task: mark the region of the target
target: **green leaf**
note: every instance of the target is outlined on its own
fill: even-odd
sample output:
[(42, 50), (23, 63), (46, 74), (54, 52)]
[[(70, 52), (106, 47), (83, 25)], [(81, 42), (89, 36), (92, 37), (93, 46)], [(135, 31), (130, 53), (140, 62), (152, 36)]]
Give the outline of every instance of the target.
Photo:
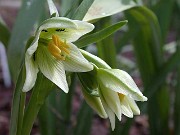
[(107, 27), (95, 33), (85, 36), (77, 41), (76, 40), (75, 45), (77, 45), (77, 47), (81, 48), (93, 43), (100, 41), (105, 38), (109, 36), (118, 30), (127, 23), (127, 20), (123, 21), (121, 21), (117, 23)]
[(175, 132), (174, 131), (175, 135), (179, 135), (180, 133), (180, 65), (178, 68), (177, 77), (177, 81), (175, 93), (175, 97), (174, 110), (174, 115), (175, 119), (174, 117)]
[[(151, 10), (148, 9), (144, 7), (136, 7), (126, 12), (126, 15), (129, 21), (130, 30), (131, 29), (138, 29), (138, 33), (134, 36), (133, 43), (135, 52), (139, 68), (144, 86), (145, 88), (150, 87), (150, 82), (156, 78), (156, 74), (163, 69), (161, 69), (163, 63), (162, 48), (162, 40), (160, 31), (160, 27), (158, 23), (158, 21), (156, 17)], [(164, 83), (163, 81), (159, 87), (158, 85), (158, 94), (157, 91), (153, 94), (154, 99), (150, 99), (148, 94), (146, 94), (147, 89), (144, 90), (145, 94), (149, 99), (148, 102), (148, 112), (149, 118), (151, 135), (152, 134), (156, 135), (168, 133), (168, 119), (169, 103), (169, 99), (165, 100), (160, 97), (168, 97), (168, 92), (166, 88), (166, 85), (162, 84)], [(152, 89), (148, 90), (152, 92)]]
[(81, 106), (81, 108), (78, 114), (77, 119), (77, 123), (73, 131), (73, 135), (90, 135), (91, 128), (93, 115), (93, 110), (87, 105), (85, 101), (84, 101)]
[[(97, 43), (98, 52), (98, 56), (102, 59), (109, 65), (111, 66), (109, 67), (115, 68), (117, 67), (116, 56), (116, 50), (115, 45), (113, 41), (113, 36), (111, 36), (113, 35), (109, 36), (98, 42)], [(103, 19), (98, 22), (98, 26), (101, 27), (106, 27), (111, 25), (112, 24), (111, 19), (111, 17), (107, 17)], [(125, 24), (128, 22), (124, 21)]]
[(24, 0), (22, 6), (20, 10), (17, 18), (14, 25), (9, 43), (8, 48), (8, 57), (10, 68), (10, 72), (11, 70), (13, 80), (15, 81), (17, 77), (17, 73), (19, 72), (21, 62), (22, 62), (25, 49), (25, 44), (30, 34), (30, 33), (35, 25), (35, 24), (40, 17), (42, 13), (42, 11), (44, 7), (45, 0), (33, 0), (35, 1)]
[(95, 0), (83, 0), (77, 9), (74, 13), (71, 18), (77, 20), (82, 20), (90, 7), (94, 1)]
[(159, 0), (161, 1), (157, 1), (159, 2), (153, 6), (152, 5), (152, 9), (157, 16), (158, 19), (160, 24), (162, 37), (164, 43), (166, 39), (166, 35), (167, 36), (169, 30), (168, 30), (170, 22), (173, 16), (171, 15), (172, 13), (175, 0)]
[(5, 26), (7, 25), (3, 25), (5, 24), (0, 21), (0, 40), (5, 46), (7, 48), (10, 36), (10, 33), (7, 27)]
[(37, 116), (40, 109), (46, 100), (46, 98), (49, 94), (54, 88), (54, 84), (48, 79), (42, 75), (43, 74), (39, 72), (37, 78), (36, 83), (34, 87), (28, 104), (26, 110), (24, 114), (23, 124), (22, 128), (21, 135), (30, 135), (31, 130), (34, 122)]
[(17, 81), (13, 96), (13, 101), (12, 103), (11, 114), (10, 129), (9, 134), (12, 135), (16, 135), (18, 123), (19, 110), (20, 100), (21, 95), (23, 86), (24, 85), (25, 77), (25, 67), (22, 67)]
[(177, 51), (169, 58), (167, 62), (162, 65), (161, 70), (160, 72), (155, 75), (155, 78), (154, 76), (147, 87), (145, 87), (145, 91), (144, 95), (148, 95), (148, 98), (153, 98), (154, 93), (156, 93), (157, 92), (159, 87), (162, 85), (166, 78), (169, 72), (173, 71), (173, 70), (179, 66), (180, 66), (179, 60), (180, 58), (180, 47), (178, 47)]
[(62, 116), (63, 121), (59, 121), (58, 124), (59, 130), (59, 134), (66, 135), (67, 135), (71, 134), (69, 128), (70, 127), (72, 123), (71, 122), (72, 106), (73, 96), (75, 88), (76, 81), (75, 80), (75, 75), (73, 72), (73, 74), (67, 77), (67, 78), (71, 79), (71, 83), (70, 85), (69, 92), (68, 94), (64, 93), (61, 89), (59, 92), (59, 89), (56, 97), (57, 101), (57, 106), (56, 108), (61, 116)]
[(56, 94), (55, 90), (54, 92), (53, 90), (49, 95), (44, 104), (41, 108), (38, 114), (39, 123), (40, 127), (41, 134), (44, 135), (56, 135), (56, 117), (54, 113), (52, 112), (51, 108), (55, 108)]
[(61, 3), (61, 9), (60, 7), (62, 16), (69, 18), (71, 18), (74, 13), (78, 7), (79, 5), (80, 0), (62, 0)]

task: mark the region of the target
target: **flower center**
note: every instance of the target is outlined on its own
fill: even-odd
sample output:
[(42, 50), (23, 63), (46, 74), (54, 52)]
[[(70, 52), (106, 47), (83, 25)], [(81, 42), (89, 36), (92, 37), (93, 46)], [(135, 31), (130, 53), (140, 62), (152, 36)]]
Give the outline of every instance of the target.
[(52, 40), (49, 42), (48, 47), (49, 52), (56, 58), (59, 60), (65, 60), (66, 56), (70, 54), (70, 52), (69, 48), (70, 48), (68, 44), (67, 45), (65, 40), (64, 42), (60, 40), (60, 38), (56, 35), (52, 35)]
[(120, 93), (118, 93), (119, 99), (122, 101), (124, 99), (125, 95)]

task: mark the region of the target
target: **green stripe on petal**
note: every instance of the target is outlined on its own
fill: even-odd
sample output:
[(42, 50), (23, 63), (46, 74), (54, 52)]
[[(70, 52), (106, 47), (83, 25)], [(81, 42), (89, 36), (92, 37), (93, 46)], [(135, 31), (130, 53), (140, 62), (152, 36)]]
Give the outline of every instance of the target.
[(117, 69), (98, 69), (98, 79), (108, 88), (114, 91), (125, 95), (129, 95), (132, 98), (138, 101), (147, 101), (147, 98), (144, 96), (143, 95), (129, 74), (124, 71)]
[(34, 58), (30, 57), (27, 53), (25, 56), (26, 75), (26, 77), (25, 82), (23, 88), (24, 89), (21, 91), (26, 92), (30, 90), (31, 90), (35, 83), (37, 76), (38, 70), (39, 72), (36, 62), (32, 59)]
[(66, 71), (75, 72), (85, 72), (93, 70), (93, 65), (84, 58), (84, 57), (79, 50), (74, 44), (70, 43), (68, 43), (68, 44), (70, 48), (69, 47), (70, 54), (66, 56), (65, 60), (63, 62), (64, 67)]
[(80, 49), (81, 52), (86, 59), (96, 65), (98, 68), (102, 68), (111, 69), (111, 67), (104, 61), (98, 57), (84, 50)]
[(99, 116), (103, 118), (107, 118), (108, 117), (104, 109), (101, 101), (99, 97), (96, 97), (89, 94), (84, 90), (82, 90), (83, 95), (87, 103), (97, 112)]
[(55, 84), (66, 93), (68, 93), (69, 89), (67, 84), (65, 72), (63, 65), (63, 63), (52, 56), (49, 52), (47, 48), (48, 47), (42, 46), (44, 45), (39, 45), (39, 46), (36, 53), (37, 55), (37, 62), (41, 72), (43, 73), (43, 75), (53, 82)]

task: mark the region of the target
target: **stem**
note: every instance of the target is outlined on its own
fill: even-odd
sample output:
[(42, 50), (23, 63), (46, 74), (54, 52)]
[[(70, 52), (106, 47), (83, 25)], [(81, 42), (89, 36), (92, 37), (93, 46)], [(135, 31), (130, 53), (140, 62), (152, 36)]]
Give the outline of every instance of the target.
[(19, 110), (18, 119), (17, 131), (17, 135), (21, 135), (22, 126), (23, 122), (24, 111), (26, 98), (26, 93), (21, 92), (23, 93), (21, 93), (20, 102)]
[(11, 117), (10, 128), (9, 134), (12, 135), (16, 135), (17, 131), (17, 128), (19, 124), (17, 123), (19, 122), (18, 119), (19, 115), (20, 117), (19, 112), (20, 109), (19, 108), (21, 93), (22, 93), (22, 88), (24, 84), (25, 76), (25, 70), (24, 66), (23, 66), (20, 72), (17, 83), (16, 82), (16, 87), (14, 91), (13, 98), (11, 113)]
[(53, 87), (51, 86), (53, 86), (51, 82), (40, 73), (39, 72), (38, 76), (34, 89), (28, 104), (27, 109), (24, 116), (23, 125), (21, 135), (30, 135), (31, 130), (34, 122), (41, 107), (44, 103), (45, 100), (49, 93), (52, 89)]

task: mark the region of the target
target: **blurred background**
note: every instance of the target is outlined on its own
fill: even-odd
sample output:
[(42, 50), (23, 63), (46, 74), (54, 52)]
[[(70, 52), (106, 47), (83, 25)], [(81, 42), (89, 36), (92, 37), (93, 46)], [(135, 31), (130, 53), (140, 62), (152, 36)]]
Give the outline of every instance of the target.
[[(90, 135), (180, 135), (180, 47), (180, 0), (134, 0), (141, 6), (132, 8), (112, 16), (104, 18), (95, 23), (96, 30), (100, 30), (117, 22), (124, 20), (128, 20), (128, 24), (120, 29), (116, 33), (97, 43), (89, 46), (86, 49), (90, 52), (100, 57), (108, 63), (111, 67), (121, 69), (127, 71), (133, 78), (138, 86), (142, 91), (144, 95), (148, 97), (147, 103), (138, 103), (141, 111), (141, 116), (136, 116), (132, 119), (124, 117), (120, 123), (117, 120), (115, 132), (111, 131), (108, 120), (102, 119), (86, 104), (81, 93), (81, 86), (75, 75), (72, 85), (73, 89), (69, 94), (65, 94), (61, 91), (57, 90), (48, 97), (47, 102), (42, 108), (32, 130), (32, 135)], [(13, 91), (17, 76), (20, 68), (16, 65), (20, 65), (28, 37), (34, 33), (34, 29), (38, 26), (38, 24), (48, 17), (47, 4), (45, 0), (0, 0), (0, 135), (9, 135), (9, 129)], [(73, 5), (73, 0), (55, 0), (56, 4), (62, 16), (69, 7), (76, 9), (79, 5)], [(31, 93), (28, 93), (27, 99)]]

